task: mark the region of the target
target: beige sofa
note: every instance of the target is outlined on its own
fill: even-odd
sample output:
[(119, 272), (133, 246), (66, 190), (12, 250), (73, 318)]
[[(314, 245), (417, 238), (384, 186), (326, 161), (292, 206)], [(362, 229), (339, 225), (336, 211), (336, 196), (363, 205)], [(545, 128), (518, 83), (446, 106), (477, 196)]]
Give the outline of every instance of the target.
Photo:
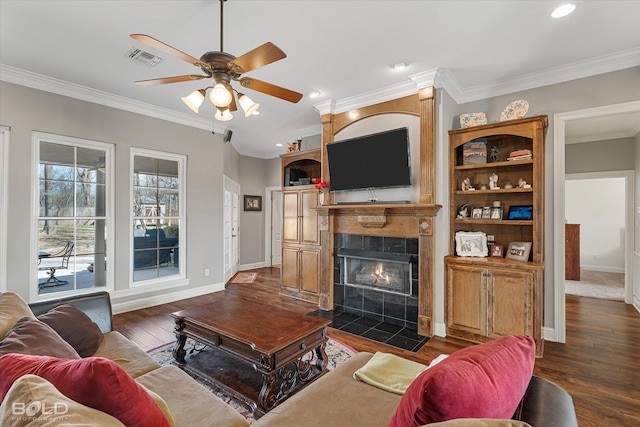
[[(139, 383), (157, 394), (164, 400), (177, 427), (227, 427), (245, 427), (249, 425), (245, 418), (176, 366), (161, 366), (143, 350), (119, 333), (112, 330), (111, 306), (108, 293), (99, 293), (81, 297), (68, 298), (29, 305), (32, 312), (37, 316), (45, 313), (55, 306), (65, 303), (70, 303), (84, 312), (99, 326), (104, 335), (101, 343), (93, 356), (106, 358), (114, 361)], [(13, 304), (13, 308), (0, 307), (0, 317), (11, 318), (10, 312), (17, 304)], [(2, 402), (3, 406), (8, 407), (11, 402)], [(90, 420), (86, 420), (89, 426), (94, 424)], [(7, 420), (0, 422), (4, 427)]]
[[(102, 292), (80, 297), (73, 297), (31, 304), (30, 308), (34, 315), (38, 316), (61, 304), (70, 304), (84, 312), (104, 333), (103, 340), (94, 355), (113, 360), (138, 382), (164, 399), (176, 426), (246, 426), (250, 424), (243, 417), (175, 366), (161, 366), (142, 350), (118, 332), (112, 330), (112, 311), (108, 293)], [(372, 357), (372, 353), (360, 352), (287, 400), (253, 423), (256, 427), (316, 426), (321, 427), (388, 426), (403, 396), (389, 392), (354, 379), (354, 372), (364, 366)], [(525, 395), (512, 419), (492, 420), (456, 420), (431, 425), (498, 426), (546, 426), (550, 425), (577, 426), (572, 400), (567, 393), (555, 384), (534, 376)], [(0, 302), (0, 330), (3, 320), (2, 306)], [(9, 402), (1, 402), (5, 407)]]

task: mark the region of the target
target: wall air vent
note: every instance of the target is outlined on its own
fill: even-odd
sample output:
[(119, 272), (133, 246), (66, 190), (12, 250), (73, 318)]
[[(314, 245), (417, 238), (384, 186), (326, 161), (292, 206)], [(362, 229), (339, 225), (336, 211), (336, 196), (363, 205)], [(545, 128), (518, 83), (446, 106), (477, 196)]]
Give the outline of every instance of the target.
[(138, 48), (133, 48), (124, 55), (130, 59), (148, 66), (153, 67), (162, 61), (163, 61), (163, 58), (159, 57), (148, 52), (142, 50)]

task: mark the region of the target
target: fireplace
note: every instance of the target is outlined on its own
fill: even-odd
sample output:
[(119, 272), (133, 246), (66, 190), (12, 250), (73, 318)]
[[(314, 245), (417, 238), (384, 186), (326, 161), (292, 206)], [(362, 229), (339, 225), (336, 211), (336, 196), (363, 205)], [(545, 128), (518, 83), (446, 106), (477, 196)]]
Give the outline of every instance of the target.
[(418, 238), (404, 238), (335, 234), (335, 268), (334, 301), (335, 307), (349, 313), (417, 330), (418, 314)]

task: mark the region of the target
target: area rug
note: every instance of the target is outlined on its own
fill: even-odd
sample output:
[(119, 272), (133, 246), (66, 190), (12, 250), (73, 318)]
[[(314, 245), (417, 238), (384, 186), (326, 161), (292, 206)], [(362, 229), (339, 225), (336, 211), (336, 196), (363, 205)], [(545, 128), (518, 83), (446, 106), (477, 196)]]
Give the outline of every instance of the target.
[(623, 301), (625, 296), (625, 287), (609, 286), (589, 283), (587, 282), (565, 280), (565, 293), (567, 294), (586, 297)]
[(237, 272), (228, 283), (239, 284), (249, 284), (254, 283), (257, 277), (258, 277), (258, 273), (256, 272)]
[[(358, 352), (346, 344), (336, 339), (329, 338), (325, 350), (328, 357), (328, 370), (332, 370), (338, 365), (347, 360)], [(250, 424), (255, 421), (252, 411), (245, 404), (226, 394), (222, 390), (218, 389), (213, 385), (203, 381), (196, 377), (194, 377), (199, 383), (247, 419)], [(173, 360), (172, 351), (175, 343), (169, 343), (149, 351), (148, 354), (161, 365), (166, 365), (171, 364)], [(197, 344), (188, 338), (185, 348), (188, 351)], [(312, 357), (310, 353), (305, 357)]]

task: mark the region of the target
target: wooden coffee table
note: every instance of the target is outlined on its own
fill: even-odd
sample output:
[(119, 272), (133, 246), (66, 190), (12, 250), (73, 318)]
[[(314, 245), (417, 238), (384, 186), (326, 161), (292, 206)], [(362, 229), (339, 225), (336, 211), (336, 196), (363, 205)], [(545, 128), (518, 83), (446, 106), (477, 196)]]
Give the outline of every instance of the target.
[[(213, 384), (243, 402), (253, 410), (256, 418), (266, 413), (297, 391), (326, 372), (327, 358), (325, 351), (327, 337), (326, 331), (331, 320), (306, 315), (228, 295), (222, 300), (209, 304), (173, 313), (177, 342), (173, 350), (174, 362), (183, 369)], [(185, 349), (186, 338), (192, 338), (197, 344), (190, 349)]]

